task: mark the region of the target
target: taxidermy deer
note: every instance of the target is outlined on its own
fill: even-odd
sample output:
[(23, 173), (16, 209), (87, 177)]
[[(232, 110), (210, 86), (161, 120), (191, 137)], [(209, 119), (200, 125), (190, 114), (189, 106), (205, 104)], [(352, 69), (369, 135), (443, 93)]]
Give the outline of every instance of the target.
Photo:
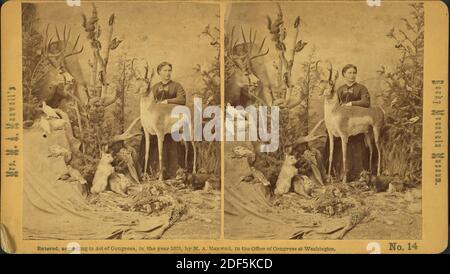
[[(137, 93), (141, 94), (140, 105), (140, 120), (144, 131), (145, 145), (145, 152), (144, 177), (147, 173), (147, 170), (149, 155), (150, 135), (156, 135), (158, 143), (159, 165), (160, 169), (159, 180), (163, 181), (163, 160), (162, 162), (164, 136), (172, 132), (173, 131), (172, 126), (179, 121), (179, 118), (175, 118), (171, 116), (173, 109), (178, 105), (172, 104), (158, 104), (151, 89), (151, 80), (154, 74), (153, 69), (149, 78), (148, 74), (149, 72), (149, 67), (147, 61), (144, 68), (145, 72), (143, 77), (134, 69), (134, 59), (132, 62), (132, 69), (137, 81)], [(192, 140), (193, 154), (194, 154), (193, 173), (196, 171), (196, 149), (193, 141)], [(188, 146), (186, 142), (184, 142), (185, 148), (185, 164), (187, 164), (187, 160)], [(190, 120), (188, 124), (190, 127)]]
[[(57, 107), (62, 99), (70, 97), (78, 102), (86, 93), (87, 87), (83, 75), (82, 70), (77, 57), (83, 50), (82, 45), (78, 51), (77, 49), (80, 36), (79, 34), (74, 42), (70, 42), (71, 34), (71, 30), (66, 31), (65, 25), (61, 36), (55, 25), (56, 38), (49, 35), (49, 26), (48, 24), (43, 34), (43, 38), (41, 52), (41, 57), (33, 70), (31, 77), (31, 83), (39, 100), (46, 100), (47, 104), (53, 107)], [(68, 92), (62, 88), (62, 84), (66, 85), (69, 83), (75, 84), (73, 94)]]
[[(226, 59), (232, 66), (232, 71), (225, 82), (225, 102), (235, 106), (239, 105), (246, 106), (257, 102), (263, 105), (271, 105), (272, 101), (272, 96), (270, 88), (270, 83), (265, 69), (264, 62), (254, 62), (258, 58), (263, 57), (268, 54), (269, 50), (263, 51), (265, 37), (259, 46), (256, 45), (256, 30), (253, 34), (251, 29), (248, 38), (244, 33), (243, 29), (241, 28), (243, 42), (239, 43), (239, 38), (234, 41), (234, 26), (230, 35), (226, 40)], [(264, 87), (268, 85), (269, 87)]]
[(381, 175), (381, 160), (380, 131), (384, 124), (384, 111), (379, 107), (371, 107), (367, 108), (356, 106), (344, 106), (340, 105), (338, 95), (335, 89), (335, 85), (339, 74), (338, 71), (332, 80), (333, 69), (331, 64), (328, 66), (329, 76), (327, 80), (321, 82), (322, 95), (324, 96), (324, 121), (328, 132), (330, 147), (328, 175), (330, 179), (334, 146), (333, 138), (337, 137), (341, 138), (342, 146), (343, 165), (344, 169), (342, 182), (347, 182), (347, 151), (348, 137), (364, 133), (365, 137), (365, 141), (369, 148), (369, 158), (370, 168), (372, 165), (372, 159), (373, 149), (371, 141), (373, 136), (378, 154), (378, 160), (377, 175)]

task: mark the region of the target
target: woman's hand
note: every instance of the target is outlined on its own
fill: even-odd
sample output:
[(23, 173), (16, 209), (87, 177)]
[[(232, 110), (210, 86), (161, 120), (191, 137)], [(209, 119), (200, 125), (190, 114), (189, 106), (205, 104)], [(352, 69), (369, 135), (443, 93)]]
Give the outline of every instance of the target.
[(280, 99), (276, 99), (273, 101), (273, 105), (275, 106), (279, 106), (281, 108), (286, 108), (288, 105), (285, 99), (281, 98)]

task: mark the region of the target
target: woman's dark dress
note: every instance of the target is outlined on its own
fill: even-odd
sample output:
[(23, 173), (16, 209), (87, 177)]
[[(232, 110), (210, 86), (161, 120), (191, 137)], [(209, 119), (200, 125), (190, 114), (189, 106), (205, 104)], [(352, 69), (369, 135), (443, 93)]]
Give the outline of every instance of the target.
[[(174, 177), (179, 166), (184, 167), (184, 147), (179, 142), (175, 142), (172, 138), (170, 133), (165, 135), (163, 150), (163, 166), (165, 167), (164, 176), (165, 178), (170, 177)], [(184, 105), (186, 102), (186, 94), (182, 86), (177, 82), (170, 80), (169, 82), (164, 84), (160, 82), (151, 87), (153, 93), (157, 102), (165, 100), (170, 104), (175, 104)], [(153, 135), (150, 135), (150, 152), (149, 164), (154, 172), (159, 170), (159, 161), (158, 152), (157, 137)], [(142, 167), (145, 163), (145, 138), (143, 135), (140, 145), (140, 161)]]
[[(347, 156), (347, 181), (357, 180), (362, 170), (369, 170), (369, 151), (365, 144), (364, 138), (364, 134), (360, 134), (355, 136), (350, 136), (348, 141)], [(366, 87), (358, 83), (355, 83), (349, 87), (346, 83), (338, 89), (337, 92), (339, 98), (340, 104), (345, 104), (352, 101), (352, 106), (370, 107), (370, 96)], [(343, 168), (342, 161), (342, 153), (341, 138), (334, 138), (333, 164), (332, 165), (332, 175), (336, 172), (336, 176), (340, 179), (342, 179)], [(328, 170), (329, 140), (327, 137), (325, 152), (326, 166)], [(374, 153), (374, 157), (372, 161), (372, 167), (376, 162), (376, 153)]]

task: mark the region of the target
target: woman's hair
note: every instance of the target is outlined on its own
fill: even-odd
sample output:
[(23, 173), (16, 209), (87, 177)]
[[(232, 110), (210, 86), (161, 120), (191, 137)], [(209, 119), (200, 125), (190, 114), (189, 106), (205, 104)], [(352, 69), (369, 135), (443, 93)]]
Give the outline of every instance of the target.
[(172, 71), (172, 64), (168, 62), (164, 62), (160, 63), (157, 67), (157, 71), (158, 75), (160, 71), (164, 66), (169, 66)]
[(347, 65), (343, 67), (342, 72), (342, 76), (344, 76), (344, 75), (347, 70), (351, 68), (355, 69), (356, 73), (357, 71), (357, 67), (355, 65), (351, 64), (347, 64)]

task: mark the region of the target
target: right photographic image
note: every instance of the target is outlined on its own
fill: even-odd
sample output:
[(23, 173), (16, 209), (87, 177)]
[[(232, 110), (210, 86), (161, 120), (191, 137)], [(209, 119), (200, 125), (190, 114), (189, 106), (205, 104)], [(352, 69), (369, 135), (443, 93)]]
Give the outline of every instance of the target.
[(422, 140), (424, 32), (424, 3), (387, 3), (374, 7), (362, 2), (282, 3), (271, 2), (231, 3), (225, 5), (224, 32), (225, 82), (224, 99), (225, 107), (224, 178), (224, 238), (257, 240), (310, 239), (328, 240), (345, 239), (422, 239)]

